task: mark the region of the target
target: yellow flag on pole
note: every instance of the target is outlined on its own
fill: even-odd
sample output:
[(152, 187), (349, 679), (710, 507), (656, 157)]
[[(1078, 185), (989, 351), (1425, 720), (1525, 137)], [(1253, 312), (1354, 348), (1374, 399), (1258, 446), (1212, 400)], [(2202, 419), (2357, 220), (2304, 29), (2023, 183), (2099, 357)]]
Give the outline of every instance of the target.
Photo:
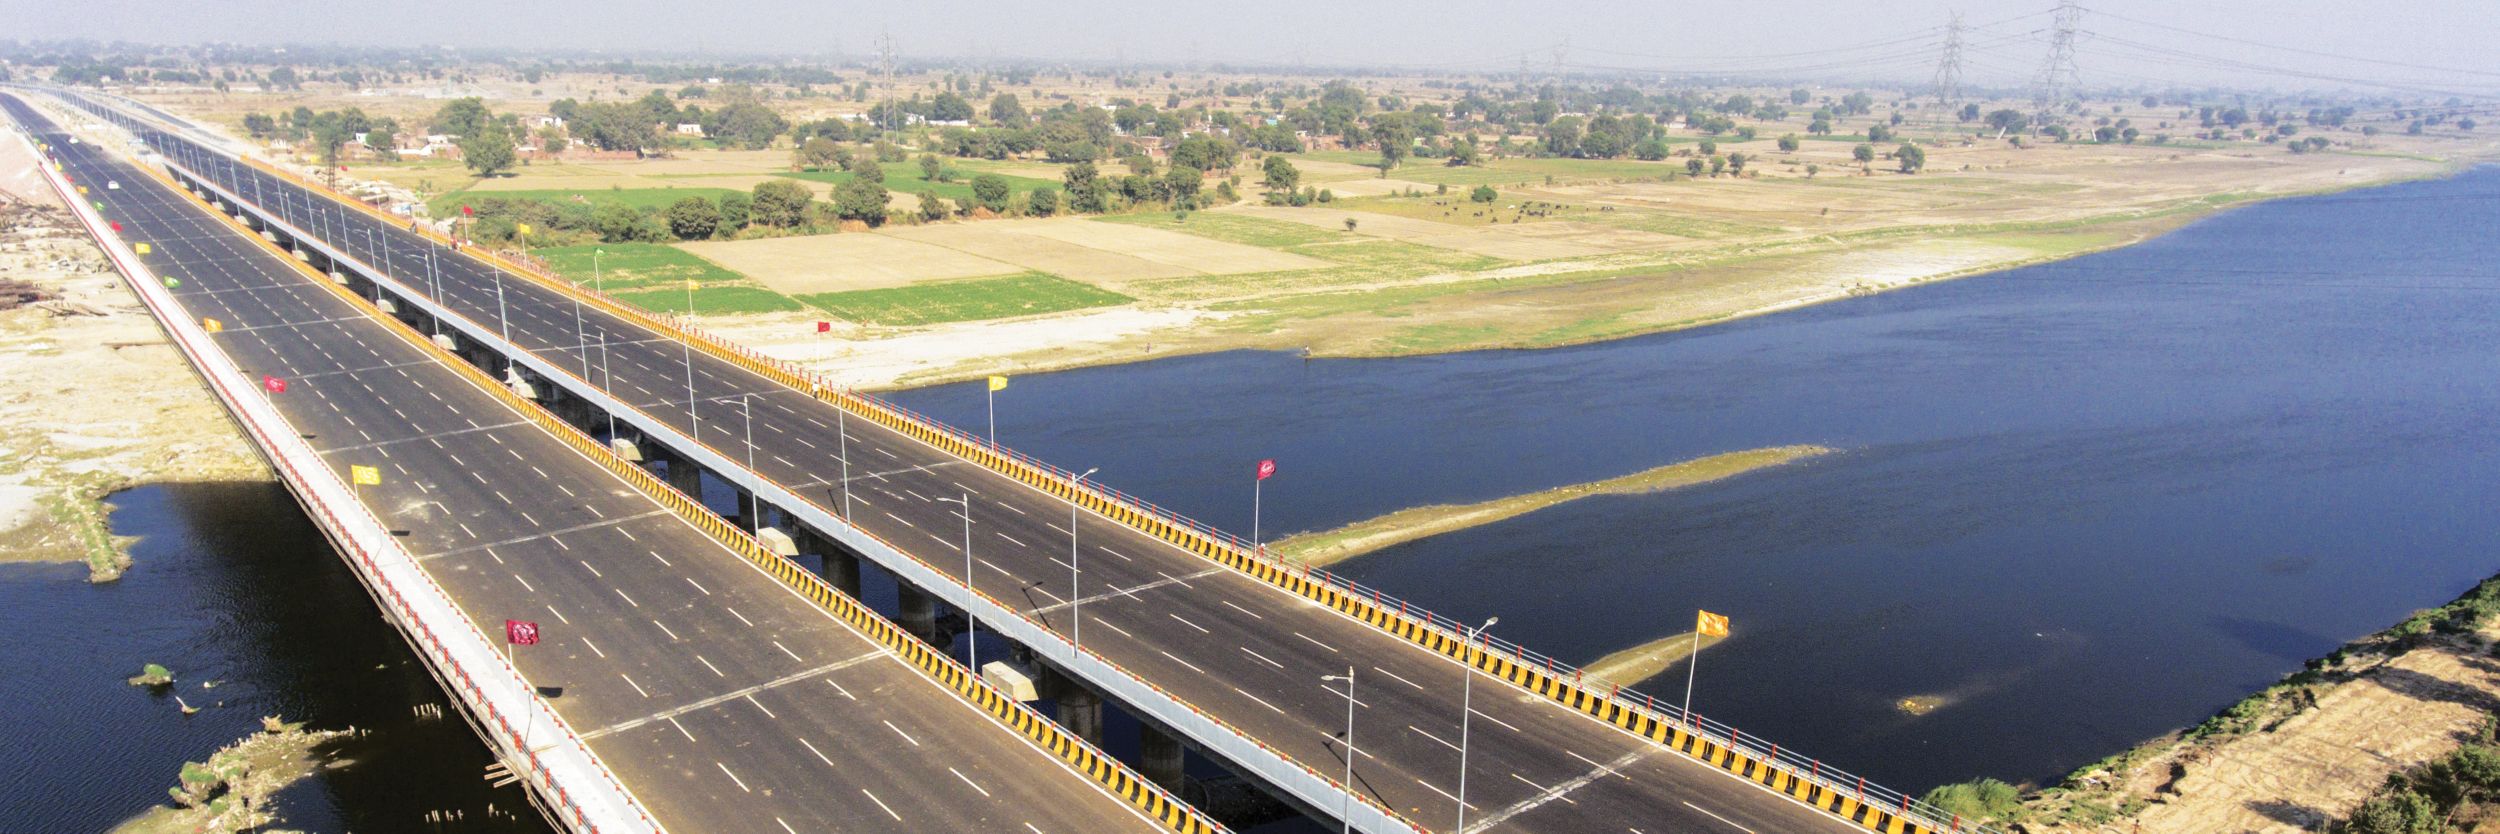
[(222, 322), (216, 318), (203, 318), (201, 321), (202, 326), (205, 331), (211, 333), (221, 332), (222, 328)]
[(530, 225), (526, 223), (516, 223), (516, 229), (518, 234), (523, 235), (528, 235), (532, 233), (532, 229)]
[(1726, 637), (1729, 633), (1729, 618), (1723, 615), (1716, 614), (1706, 611), (1698, 611), (1696, 630), (1701, 636), (1710, 637)]
[(1002, 375), (993, 375), (988, 377), (988, 390), (993, 392), (1003, 390), (1008, 387), (1009, 378)]
[(148, 243), (142, 242), (134, 245), (136, 254), (145, 255), (152, 253), (152, 246)]
[(357, 485), (378, 485), (382, 482), (377, 468), (371, 466), (357, 465), (351, 465), (351, 478), (353, 483)]

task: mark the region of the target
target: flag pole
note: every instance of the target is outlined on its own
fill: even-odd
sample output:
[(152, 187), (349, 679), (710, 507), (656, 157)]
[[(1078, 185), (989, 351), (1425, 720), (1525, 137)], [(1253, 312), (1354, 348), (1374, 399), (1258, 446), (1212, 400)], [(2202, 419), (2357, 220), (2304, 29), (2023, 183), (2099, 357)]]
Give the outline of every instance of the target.
[(995, 450), (997, 444), (995, 440), (995, 392), (997, 388), (994, 382), (984, 385), (987, 390), (988, 432), (989, 445)]
[(1687, 729), (1696, 729), (1692, 719), (1691, 705), (1693, 700), (1694, 682), (1697, 676), (1697, 667), (1701, 645), (1701, 625), (1697, 622), (1691, 654), (1687, 661), (1688, 671), (1688, 682), (1683, 704), (1683, 718)]
[(1263, 487), (1263, 478), (1254, 477), (1254, 508), (1253, 537), (1254, 549), (1264, 552), (1260, 532), (1260, 521)]

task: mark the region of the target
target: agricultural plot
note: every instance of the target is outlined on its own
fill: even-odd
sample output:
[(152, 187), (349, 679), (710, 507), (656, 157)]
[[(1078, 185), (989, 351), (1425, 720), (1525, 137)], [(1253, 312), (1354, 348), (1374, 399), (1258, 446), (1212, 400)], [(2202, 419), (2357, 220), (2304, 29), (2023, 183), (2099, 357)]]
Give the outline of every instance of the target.
[(579, 284), (600, 286), (611, 291), (628, 291), (663, 286), (682, 289), (682, 282), (691, 280), (703, 284), (727, 284), (745, 282), (747, 277), (689, 253), (667, 245), (643, 243), (617, 243), (533, 249), (531, 253), (560, 275)]
[(1122, 304), (1134, 300), (1128, 296), (1043, 273), (1025, 273), (1006, 277), (920, 283), (908, 286), (802, 296), (802, 300), (847, 320), (883, 325), (907, 326), (1032, 315)]
[(638, 209), (661, 209), (688, 196), (704, 196), (717, 202), (724, 194), (732, 193), (732, 189), (703, 187), (664, 188), (488, 190), (475, 188), (443, 194), (427, 202), (432, 217), (447, 218), (460, 216), (460, 206), (491, 198), (556, 202), (580, 202), (595, 206), (610, 203), (619, 203)]
[[(704, 286), (691, 292), (692, 312), (697, 315), (722, 315), (788, 312), (804, 309), (803, 305), (789, 297), (761, 287), (749, 286)], [(689, 293), (681, 287), (676, 289), (663, 288), (614, 293), (619, 300), (652, 312), (667, 313), (683, 313), (689, 310)]]
[(754, 278), (770, 289), (793, 296), (898, 287), (924, 281), (1012, 275), (1026, 270), (1015, 265), (935, 245), (878, 233), (842, 233), (735, 241), (711, 241), (680, 244), (680, 249)]
[[(923, 179), (921, 170), (916, 163), (886, 163), (881, 166), (885, 173), (884, 185), (891, 193), (908, 194), (933, 193), (939, 197), (966, 202), (973, 201), (971, 178), (992, 171), (965, 167), (964, 160), (950, 160), (947, 165), (956, 171), (951, 180), (942, 182)], [(848, 171), (823, 170), (779, 174), (784, 177), (835, 186), (848, 182), (856, 176)], [(1009, 183), (1011, 194), (1022, 194), (1041, 188), (1058, 188), (1061, 182), (1005, 173), (997, 173)]]

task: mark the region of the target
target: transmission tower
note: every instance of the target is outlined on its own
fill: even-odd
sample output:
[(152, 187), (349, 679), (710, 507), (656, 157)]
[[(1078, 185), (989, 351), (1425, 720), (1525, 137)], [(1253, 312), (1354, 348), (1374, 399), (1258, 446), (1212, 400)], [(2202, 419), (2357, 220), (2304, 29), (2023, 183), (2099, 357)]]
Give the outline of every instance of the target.
[(2036, 82), (2035, 103), (2043, 115), (2062, 108), (2075, 93), (2080, 84), (2075, 47), (2084, 12), (2078, 0), (2061, 0), (2055, 14), (2050, 51)]
[(884, 114), (878, 121), (889, 130), (899, 129), (901, 125), (884, 125), (885, 122), (895, 119), (894, 92), (895, 50), (890, 31), (880, 33), (878, 44), (880, 70), (884, 77)]
[(1964, 23), (1962, 14), (1957, 11), (1952, 13), (1933, 82), (1937, 103), (1942, 106), (1962, 98), (1963, 44)]
[(1570, 46), (1570, 39), (1567, 35), (1551, 49), (1553, 83), (1559, 86), (1565, 71), (1565, 66)]

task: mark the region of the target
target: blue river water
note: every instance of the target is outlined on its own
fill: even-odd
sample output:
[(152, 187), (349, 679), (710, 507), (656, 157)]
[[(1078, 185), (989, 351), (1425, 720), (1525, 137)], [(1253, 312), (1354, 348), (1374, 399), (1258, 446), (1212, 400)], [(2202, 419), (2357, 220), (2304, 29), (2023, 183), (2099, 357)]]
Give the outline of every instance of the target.
[[(2500, 237), (2500, 168), (2445, 179), (2243, 207), (2123, 250), (1688, 331), (1573, 348), (1368, 360), (1308, 360), (1284, 353), (1238, 352), (1018, 377), (996, 401), (1001, 441), (1229, 530), (1251, 530), (1253, 462), (1279, 460), (1264, 493), (1264, 533), (1323, 529), (1414, 505), (1481, 500), (1613, 476), (1713, 453), (1803, 442), (1837, 447), (1839, 454), (1692, 489), (1584, 501), (1383, 551), (1340, 566), (1361, 581), (1466, 621), (1500, 615), (1499, 635), (1575, 662), (1691, 628), (1697, 607), (1732, 615), (1736, 635), (1701, 658), (1695, 706), (1706, 715), (1906, 790), (1980, 776), (2037, 782), (2207, 715), (2342, 643), (2445, 600), (2500, 569), (2500, 438)], [(977, 382), (900, 392), (903, 404), (979, 432), (987, 394)], [(1680, 700), (1683, 668), (1644, 690)], [(1923, 716), (1900, 708), (1914, 696), (1942, 702)]]
[[(277, 796), (287, 829), (310, 831), (544, 832), (549, 829), (516, 788), (490, 789), (481, 778), (491, 755), (454, 712), (437, 719), (418, 715), (417, 705), (448, 706), (448, 700), (288, 494), (272, 483), (180, 483), (139, 488), (114, 495), (109, 518), (116, 535), (135, 536), (133, 569), (117, 582), (91, 586), (80, 564), (0, 564), (0, 730), (0, 831), (101, 832), (168, 799), (180, 767), (257, 730), (265, 714), (303, 721), (315, 729), (360, 731), (335, 749), (342, 766), (321, 771)], [(171, 668), (178, 683), (161, 694), (127, 685), (124, 680), (152, 661)], [(201, 711), (182, 715), (177, 698)]]
[[(1695, 489), (1588, 500), (1387, 550), (1341, 566), (1359, 579), (1463, 619), (1501, 615), (1500, 635), (1575, 661), (1690, 628), (1695, 607), (1731, 614), (1737, 635), (1702, 658), (1696, 706), (1718, 719), (1906, 790), (1977, 776), (2039, 781), (2205, 715), (2321, 654), (2500, 571), (2500, 439), (2500, 239), (2500, 169), (2442, 180), (2245, 207), (2129, 249), (1690, 331), (1567, 349), (1352, 361), (1240, 352), (1017, 378), (998, 402), (1003, 440), (1228, 529), (1250, 529), (1252, 463), (1273, 456), (1282, 466), (1264, 494), (1266, 533), (1321, 529), (1417, 504), (1488, 499), (1744, 448), (1818, 442), (1840, 453)], [(174, 484), (131, 490), (112, 499), (115, 532), (139, 537), (136, 569), (118, 583), (92, 587), (78, 566), (0, 564), (0, 737), (0, 829), (96, 832), (163, 800), (179, 766), (255, 729), (265, 713), (372, 733), (342, 746), (345, 762), (281, 795), (290, 828), (312, 831), (541, 832), (511, 789), (490, 790), (480, 777), (489, 755), (461, 723), (416, 715), (443, 696), (297, 508), (272, 485)], [(904, 391), (903, 402), (971, 428), (985, 418), (978, 384)], [(173, 666), (197, 715), (121, 681), (148, 661)], [(1923, 716), (1896, 706), (1913, 695), (1944, 702)], [(1681, 668), (1647, 690), (1678, 699)]]

